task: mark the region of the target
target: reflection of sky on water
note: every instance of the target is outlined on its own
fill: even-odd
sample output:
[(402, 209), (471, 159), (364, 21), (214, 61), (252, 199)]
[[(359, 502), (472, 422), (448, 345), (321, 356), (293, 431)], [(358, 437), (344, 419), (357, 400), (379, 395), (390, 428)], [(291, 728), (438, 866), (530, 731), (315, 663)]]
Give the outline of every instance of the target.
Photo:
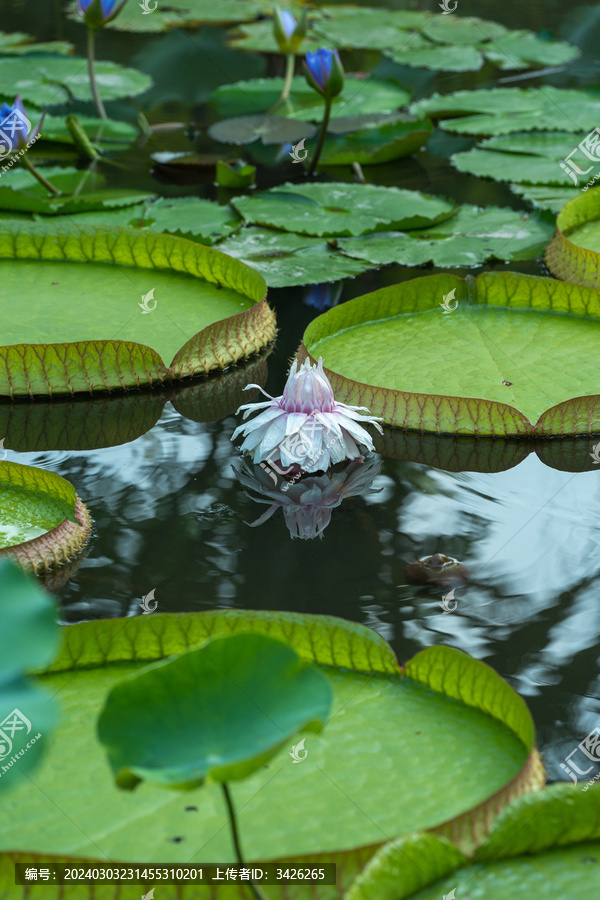
[[(387, 459), (367, 491), (346, 498), (334, 508), (321, 540), (292, 541), (280, 509), (258, 528), (249, 527), (267, 508), (253, 501), (236, 479), (232, 465), (240, 457), (230, 438), (237, 420), (232, 416), (213, 424), (200, 424), (179, 416), (168, 403), (156, 426), (140, 438), (121, 446), (85, 452), (9, 453), (8, 459), (50, 468), (71, 480), (93, 515), (97, 532), (89, 554), (61, 595), (66, 621), (141, 613), (138, 601), (154, 587), (160, 611), (193, 610), (221, 607), (278, 609), (335, 614), (366, 623), (392, 642), (401, 662), (425, 646), (446, 642), (488, 662), (525, 696), (534, 714), (551, 776), (560, 777), (558, 762), (600, 721), (598, 643), (600, 628), (597, 576), (600, 567), (598, 494), (600, 471), (573, 473), (551, 469), (532, 454), (514, 468), (496, 474), (452, 473), (410, 462)], [(437, 552), (456, 557), (470, 569), (470, 580), (456, 588), (457, 610), (445, 616), (439, 604), (447, 586), (408, 583), (404, 569), (410, 561)]]

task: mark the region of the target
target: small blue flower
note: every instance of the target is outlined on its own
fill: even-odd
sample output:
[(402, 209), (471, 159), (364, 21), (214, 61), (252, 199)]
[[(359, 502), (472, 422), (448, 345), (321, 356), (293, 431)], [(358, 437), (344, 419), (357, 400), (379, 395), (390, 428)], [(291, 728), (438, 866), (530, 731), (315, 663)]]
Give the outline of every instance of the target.
[(314, 52), (307, 52), (305, 60), (305, 75), (309, 85), (327, 98), (332, 98), (338, 95), (344, 87), (344, 72), (338, 51), (324, 48), (320, 48)]
[(295, 53), (299, 48), (306, 33), (306, 8), (303, 9), (302, 14), (298, 23), (290, 11), (286, 10), (282, 10), (278, 7), (274, 7), (273, 29), (275, 38), (282, 53), (289, 54)]
[(102, 27), (114, 19), (125, 4), (126, 0), (77, 0), (77, 7), (79, 13), (90, 28), (97, 28)]
[(13, 105), (4, 102), (0, 108), (0, 158), (18, 150), (26, 149), (37, 137), (46, 114), (43, 113), (37, 125), (32, 130), (31, 123), (27, 117), (21, 98), (17, 95)]

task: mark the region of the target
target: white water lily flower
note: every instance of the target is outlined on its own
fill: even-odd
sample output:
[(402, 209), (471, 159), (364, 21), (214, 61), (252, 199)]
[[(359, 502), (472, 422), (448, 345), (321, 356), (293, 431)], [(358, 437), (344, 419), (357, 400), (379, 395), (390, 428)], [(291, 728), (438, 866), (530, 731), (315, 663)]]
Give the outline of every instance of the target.
[(307, 359), (299, 368), (296, 359), (292, 364), (283, 395), (274, 399), (258, 385), (250, 384), (245, 389), (257, 388), (270, 399), (264, 402), (242, 405), (237, 412), (244, 410), (244, 420), (253, 411), (263, 409), (255, 418), (235, 430), (232, 440), (242, 433), (246, 437), (240, 449), (251, 454), (255, 463), (267, 462), (276, 467), (278, 460), (286, 467), (297, 466), (308, 473), (326, 470), (332, 465), (347, 459), (361, 458), (361, 447), (370, 452), (374, 447), (370, 434), (358, 423), (372, 423), (381, 432), (380, 419), (360, 412), (370, 413), (367, 408), (351, 406), (335, 400), (331, 385), (323, 370), (323, 361), (320, 357), (316, 366)]

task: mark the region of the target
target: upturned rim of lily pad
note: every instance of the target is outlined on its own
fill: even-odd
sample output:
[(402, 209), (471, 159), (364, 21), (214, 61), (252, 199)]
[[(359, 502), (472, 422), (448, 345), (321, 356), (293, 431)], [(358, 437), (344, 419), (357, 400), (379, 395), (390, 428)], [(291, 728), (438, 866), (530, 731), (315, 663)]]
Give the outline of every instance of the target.
[[(267, 284), (257, 271), (217, 250), (176, 235), (143, 231), (135, 228), (105, 225), (85, 226), (55, 222), (27, 222), (6, 220), (0, 223), (0, 260), (30, 260), (109, 264), (187, 274), (206, 282), (231, 289), (254, 303), (250, 308), (213, 322), (188, 338), (167, 366), (155, 350), (142, 343), (114, 339), (42, 344), (17, 344), (0, 346), (0, 362), (3, 373), (0, 377), (0, 396), (13, 398), (20, 397), (90, 394), (148, 387), (224, 369), (242, 359), (251, 357), (273, 341), (276, 334), (276, 315), (266, 300)], [(110, 367), (103, 360), (103, 351), (110, 351)]]
[(576, 229), (586, 224), (600, 219), (600, 188), (596, 187), (583, 192), (578, 196), (566, 202), (558, 214), (556, 222), (556, 232), (545, 253), (545, 261), (551, 273), (560, 280), (592, 288), (600, 288), (600, 253), (578, 246), (569, 239), (569, 235)]
[[(364, 383), (342, 375), (325, 365), (324, 370), (332, 386), (337, 400), (349, 404), (366, 406), (374, 416), (380, 416), (385, 424), (413, 431), (438, 434), (527, 438), (532, 439), (596, 434), (600, 432), (600, 394), (577, 396), (548, 407), (533, 424), (516, 406), (479, 397), (416, 393)], [(536, 309), (571, 313), (600, 319), (600, 293), (585, 286), (571, 286), (554, 304), (556, 288), (563, 287), (550, 279), (512, 272), (461, 277), (453, 275), (429, 275), (399, 283), (353, 299), (318, 316), (306, 328), (295, 358), (301, 363), (306, 359), (316, 362), (310, 348), (322, 339), (349, 328), (406, 313), (437, 308), (443, 293), (455, 287), (461, 300), (482, 305), (510, 308), (528, 306), (515, 300), (519, 283), (527, 284), (531, 290), (545, 285), (553, 291), (547, 305), (537, 304)], [(423, 288), (435, 279), (437, 289), (427, 298)]]
[[(23, 481), (28, 471), (37, 475), (35, 486), (36, 491), (55, 499), (60, 498), (71, 511), (71, 515), (49, 531), (31, 540), (0, 549), (0, 559), (11, 559), (27, 572), (57, 576), (49, 581), (52, 590), (58, 590), (75, 571), (92, 534), (92, 521), (88, 511), (72, 484), (56, 473), (47, 470), (3, 460), (0, 464), (0, 481)], [(62, 571), (62, 566), (68, 566), (67, 572)]]

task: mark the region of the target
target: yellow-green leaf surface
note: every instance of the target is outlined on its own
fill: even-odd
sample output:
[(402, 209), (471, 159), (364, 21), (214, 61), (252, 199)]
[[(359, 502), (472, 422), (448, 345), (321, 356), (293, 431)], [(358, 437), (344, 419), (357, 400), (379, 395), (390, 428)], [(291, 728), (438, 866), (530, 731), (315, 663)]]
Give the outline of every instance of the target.
[(546, 262), (550, 270), (557, 278), (577, 284), (596, 288), (600, 288), (600, 190), (596, 187), (580, 194), (566, 203), (558, 214), (556, 224), (556, 232), (546, 251)]
[(358, 877), (348, 894), (348, 900), (438, 900), (442, 897), (484, 898), (488, 900), (556, 900), (584, 900), (597, 894), (600, 887), (600, 790), (587, 794), (569, 784), (561, 783), (517, 799), (505, 808), (470, 861), (449, 841), (425, 834), (407, 835), (381, 848)]
[(62, 725), (34, 784), (25, 779), (13, 789), (0, 828), (0, 848), (8, 874), (7, 859), (72, 857), (163, 862), (234, 861), (219, 786), (210, 782), (184, 797), (143, 783), (133, 793), (118, 791), (95, 733), (95, 723), (108, 691), (119, 681), (154, 661), (199, 646), (208, 638), (254, 631), (287, 642), (303, 660), (322, 668), (333, 690), (333, 710), (324, 732), (306, 737), (307, 758), (297, 766), (288, 757), (291, 746), (249, 777), (234, 784), (233, 794), (248, 860), (335, 854), (341, 867), (338, 888), (319, 890), (319, 898), (335, 898), (344, 883), (343, 865), (354, 870), (358, 849), (365, 860), (381, 842), (415, 828), (448, 828), (458, 822), (465, 847), (478, 842), (494, 816), (511, 797), (540, 787), (541, 772), (532, 740), (532, 722), (524, 702), (488, 667), (451, 648), (433, 648), (418, 655), (403, 675), (387, 642), (364, 626), (325, 616), (228, 610), (195, 614), (169, 614), (85, 623), (66, 627), (61, 655), (39, 680), (61, 700)]
[(329, 310), (308, 325), (298, 358), (322, 356), (338, 400), (368, 407), (388, 424), (437, 433), (516, 436), (539, 436), (594, 433), (600, 430), (600, 384), (595, 349), (600, 338), (600, 295), (595, 290), (558, 283), (554, 280), (503, 272), (464, 279), (448, 275), (430, 276), (388, 287)]
[(72, 485), (54, 472), (10, 462), (0, 462), (0, 555), (11, 557), (27, 569), (39, 571), (67, 561), (82, 549), (90, 534), (90, 521), (86, 509), (78, 498)]
[(9, 397), (63, 394), (135, 387), (202, 374), (227, 366), (264, 348), (275, 336), (275, 316), (264, 298), (267, 286), (259, 273), (215, 250), (170, 234), (152, 234), (131, 228), (3, 221), (0, 225), (0, 271), (3, 287), (0, 309), (3, 325), (0, 352), (0, 394)]

